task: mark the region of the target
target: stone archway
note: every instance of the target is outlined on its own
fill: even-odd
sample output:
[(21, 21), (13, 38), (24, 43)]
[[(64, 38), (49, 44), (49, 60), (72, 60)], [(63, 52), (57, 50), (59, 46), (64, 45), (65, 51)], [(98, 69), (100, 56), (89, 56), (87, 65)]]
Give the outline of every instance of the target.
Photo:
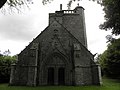
[(66, 64), (64, 60), (62, 59), (64, 58), (62, 58), (57, 55), (53, 55), (51, 58), (50, 56), (51, 60), (50, 58), (47, 64), (46, 63), (47, 73), (47, 84), (50, 85), (63, 85), (65, 82), (65, 74)]
[(44, 60), (43, 61), (41, 64), (42, 65), (40, 71), (41, 72), (39, 76), (40, 76), (39, 78), (39, 82), (41, 82), (37, 85), (69, 85), (70, 82), (71, 84), (71, 74), (70, 69), (71, 71), (71, 65), (68, 59), (63, 55), (60, 54), (62, 53), (53, 53), (50, 55)]
[(48, 68), (48, 77), (47, 81), (48, 85), (54, 85), (54, 69), (55, 68), (52, 67)]
[(64, 85), (65, 83), (65, 68), (64, 67), (60, 67), (58, 70), (58, 85)]

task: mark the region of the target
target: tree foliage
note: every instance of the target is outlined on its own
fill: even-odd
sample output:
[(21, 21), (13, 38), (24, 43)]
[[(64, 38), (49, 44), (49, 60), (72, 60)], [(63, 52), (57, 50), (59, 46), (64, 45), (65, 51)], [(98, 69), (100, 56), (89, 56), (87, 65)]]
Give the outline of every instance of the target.
[(33, 4), (32, 0), (0, 0), (0, 7), (1, 9), (6, 2), (6, 6), (7, 4), (10, 9), (14, 8), (18, 10), (22, 9), (20, 8), (24, 6), (30, 7), (29, 6), (29, 4)]
[(0, 58), (0, 83), (4, 83), (9, 82), (10, 74), (11, 64), (15, 63), (16, 61), (16, 57), (18, 56), (14, 55), (16, 56), (10, 56), (2, 55), (1, 53)]
[(102, 70), (104, 74), (104, 75), (114, 78), (119, 78), (120, 80), (120, 39), (115, 39), (109, 43), (108, 46), (107, 50), (105, 51), (104, 52), (104, 53), (100, 55), (99, 60), (99, 62), (102, 68)]
[(0, 8), (5, 4), (7, 0), (0, 0)]
[[(0, 8), (6, 3), (11, 7), (16, 7), (14, 8), (18, 7), (21, 7), (23, 5), (27, 5), (29, 3), (33, 3), (35, 1), (33, 0), (1, 0), (0, 3)], [(70, 7), (73, 2), (78, 1), (83, 1), (81, 0), (68, 0), (68, 7)], [(41, 1), (43, 4), (44, 5), (50, 2), (55, 1), (53, 0), (41, 0)], [(103, 0), (87, 0), (90, 1), (97, 1), (99, 3)]]
[(119, 35), (120, 33), (120, 0), (103, 0), (102, 4), (104, 7), (104, 9), (103, 9), (105, 13), (105, 17), (104, 15), (105, 19), (105, 22), (102, 24), (100, 26), (101, 29), (110, 30), (112, 30), (112, 34)]

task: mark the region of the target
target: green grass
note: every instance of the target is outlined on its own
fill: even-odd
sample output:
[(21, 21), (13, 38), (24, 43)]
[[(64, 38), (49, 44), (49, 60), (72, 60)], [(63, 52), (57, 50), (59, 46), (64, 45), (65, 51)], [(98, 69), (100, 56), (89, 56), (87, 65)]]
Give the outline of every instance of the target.
[(34, 87), (20, 86), (8, 86), (8, 84), (0, 84), (0, 90), (120, 90), (120, 81), (119, 81), (112, 79), (103, 79), (103, 85), (99, 86), (42, 86)]

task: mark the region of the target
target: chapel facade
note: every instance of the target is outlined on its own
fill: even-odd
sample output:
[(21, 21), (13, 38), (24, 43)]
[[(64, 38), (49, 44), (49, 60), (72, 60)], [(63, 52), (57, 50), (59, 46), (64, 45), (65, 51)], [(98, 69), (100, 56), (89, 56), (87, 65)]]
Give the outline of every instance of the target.
[(61, 5), (60, 11), (56, 11), (55, 13), (50, 13), (49, 16), (49, 25), (31, 42), (18, 56), (18, 60), (16, 64), (11, 67), (10, 85), (24, 85), (31, 86), (52, 85), (100, 85), (101, 81), (100, 69), (98, 65), (94, 62), (94, 56), (87, 48), (87, 42), (86, 31), (84, 15), (84, 8), (80, 6), (78, 6), (73, 10), (62, 10), (62, 6)]

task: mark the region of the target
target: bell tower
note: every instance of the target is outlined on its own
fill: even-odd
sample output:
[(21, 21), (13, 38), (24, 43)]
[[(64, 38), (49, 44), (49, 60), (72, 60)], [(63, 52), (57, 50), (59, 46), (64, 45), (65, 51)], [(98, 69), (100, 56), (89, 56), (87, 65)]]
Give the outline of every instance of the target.
[(65, 10), (65, 13), (63, 19), (63, 25), (73, 34), (75, 38), (79, 40), (79, 42), (80, 42), (86, 47), (87, 47), (87, 43), (86, 30), (85, 21), (84, 12), (84, 8), (80, 6), (78, 6), (73, 10)]
[(55, 20), (56, 20), (66, 28), (74, 37), (86, 47), (87, 47), (87, 43), (86, 30), (85, 21), (84, 12), (84, 8), (80, 6), (78, 6), (73, 10), (62, 10), (62, 4), (60, 4), (60, 11), (56, 11), (55, 13), (50, 13), (49, 16), (49, 24), (53, 22)]

